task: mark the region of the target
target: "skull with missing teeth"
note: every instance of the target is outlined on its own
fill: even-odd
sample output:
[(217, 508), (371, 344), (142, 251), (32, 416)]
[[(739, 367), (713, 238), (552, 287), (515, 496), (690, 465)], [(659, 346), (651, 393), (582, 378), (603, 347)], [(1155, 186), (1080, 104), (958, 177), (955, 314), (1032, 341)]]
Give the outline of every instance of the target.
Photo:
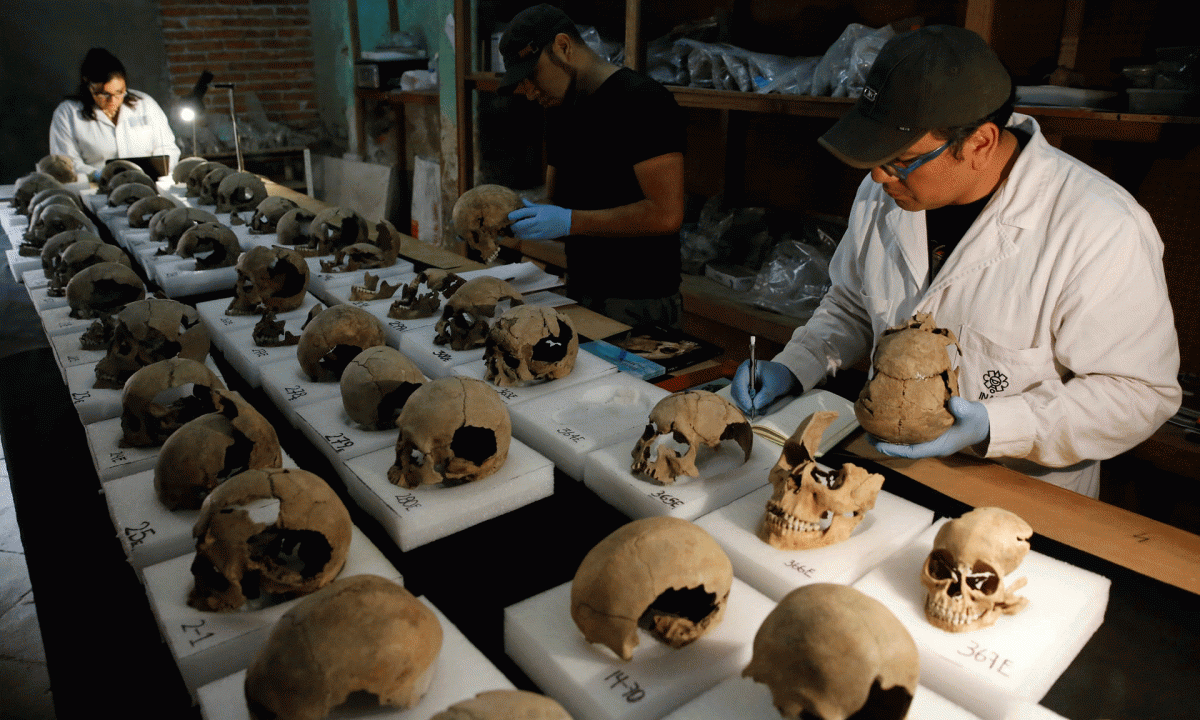
[(462, 195), (454, 205), (452, 216), (455, 231), (466, 243), (469, 249), (469, 256), (486, 264), (494, 261), (500, 252), (498, 238), (502, 235), (511, 236), (509, 213), (522, 207), (521, 198), (509, 188), (499, 185), (487, 184), (475, 187)]
[(921, 570), (921, 581), (927, 591), (925, 614), (931, 625), (950, 632), (964, 632), (991, 626), (1000, 616), (1017, 614), (1027, 606), (1029, 600), (1015, 593), (1027, 583), (1025, 577), (1011, 583), (1008, 579), (1028, 553), (1032, 528), (1019, 516), (999, 508), (983, 506), (947, 522), (938, 530), (933, 547)]
[(235, 296), (225, 311), (225, 315), (254, 315), (269, 312), (287, 312), (299, 308), (306, 298), (310, 271), (309, 266), (301, 256), (293, 250), (283, 247), (256, 246), (238, 256), (236, 265), (237, 281), (235, 287)]
[(495, 277), (481, 276), (467, 281), (447, 300), (442, 316), (436, 324), (434, 343), (440, 345), (449, 344), (453, 350), (460, 351), (480, 347), (485, 344), (489, 328), (488, 319), (494, 317), (501, 302), (507, 300), (510, 306), (524, 304), (523, 295), (508, 283)]
[(499, 386), (514, 386), (557, 379), (568, 375), (573, 371), (578, 353), (578, 337), (568, 317), (549, 307), (529, 305), (519, 305), (504, 312), (493, 324), (489, 331), (485, 345), (485, 380)]
[(631, 474), (644, 476), (659, 484), (673, 484), (679, 475), (698, 477), (699, 473), (696, 463), (702, 448), (717, 449), (723, 441), (732, 439), (742, 448), (744, 461), (749, 459), (753, 444), (753, 431), (742, 412), (730, 402), (712, 392), (700, 390), (676, 392), (660, 400), (651, 411), (646, 429), (631, 452), (632, 457)]
[(223, 382), (203, 363), (187, 358), (177, 357), (159, 361), (136, 371), (125, 384), (122, 394), (121, 437), (120, 447), (152, 447), (160, 445), (176, 430), (194, 418), (216, 410), (218, 390), (226, 390)]
[(622, 526), (595, 545), (583, 559), (571, 584), (571, 616), (588, 642), (603, 644), (623, 660), (629, 661), (638, 642), (639, 627), (670, 647), (681, 648), (699, 639), (721, 623), (733, 582), (732, 564), (722, 548), (705, 530), (687, 520), (666, 516), (639, 519)]
[(208, 354), (210, 344), (209, 335), (195, 308), (174, 300), (148, 298), (129, 303), (114, 316), (106, 357), (97, 362), (95, 370), (97, 388), (122, 388), (126, 380), (140, 368), (163, 359), (179, 356), (203, 362)]
[(401, 297), (393, 302), (388, 311), (388, 317), (395, 319), (416, 319), (430, 317), (437, 313), (444, 299), (451, 297), (466, 281), (456, 274), (442, 269), (431, 268), (417, 274), (409, 283), (400, 289)]
[(770, 477), (773, 493), (767, 504), (758, 532), (760, 538), (774, 547), (786, 550), (807, 549), (831, 545), (847, 539), (873, 506), (884, 479), (882, 475), (869, 472), (848, 462), (836, 471), (822, 469), (815, 460), (822, 434), (837, 417), (837, 412), (821, 411), (804, 420), (785, 443), (778, 461), (771, 471)]

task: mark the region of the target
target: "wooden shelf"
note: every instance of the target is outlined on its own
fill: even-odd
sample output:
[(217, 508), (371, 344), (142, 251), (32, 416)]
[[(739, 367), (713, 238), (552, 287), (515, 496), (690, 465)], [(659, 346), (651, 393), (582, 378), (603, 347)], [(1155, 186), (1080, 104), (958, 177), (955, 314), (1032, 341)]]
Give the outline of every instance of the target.
[(387, 90), (372, 88), (355, 87), (356, 96), (361, 100), (372, 100), (388, 102), (392, 104), (435, 105), (439, 103), (439, 90), (411, 91)]

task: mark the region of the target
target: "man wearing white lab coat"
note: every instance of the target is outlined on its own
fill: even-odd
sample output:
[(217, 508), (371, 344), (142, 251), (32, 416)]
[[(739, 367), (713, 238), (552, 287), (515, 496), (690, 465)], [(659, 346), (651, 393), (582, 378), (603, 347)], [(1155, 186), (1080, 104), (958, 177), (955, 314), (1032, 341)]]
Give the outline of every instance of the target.
[[(933, 26), (899, 36), (882, 49), (855, 109), (821, 138), (821, 143), (846, 163), (872, 171), (859, 187), (845, 235), (830, 266), (832, 287), (815, 314), (771, 363), (761, 363), (754, 393), (745, 369), (735, 378), (734, 397), (744, 408), (765, 406), (781, 394), (813, 387), (828, 374), (868, 357), (881, 333), (922, 311), (958, 336), (960, 397), (950, 401), (955, 424), (935, 441), (907, 446), (871, 440), (882, 453), (904, 457), (946, 456), (962, 450), (994, 459), (1019, 471), (1095, 498), (1098, 493), (1098, 461), (1124, 452), (1150, 436), (1181, 404), (1178, 343), (1162, 265), (1163, 244), (1147, 213), (1117, 183), (1048, 144), (1033, 118), (1021, 115), (976, 126), (953, 115), (1006, 117), (1011, 110), (1011, 81), (992, 51), (971, 31)], [(928, 130), (966, 125), (958, 141)], [(923, 113), (938, 121), (921, 124)]]

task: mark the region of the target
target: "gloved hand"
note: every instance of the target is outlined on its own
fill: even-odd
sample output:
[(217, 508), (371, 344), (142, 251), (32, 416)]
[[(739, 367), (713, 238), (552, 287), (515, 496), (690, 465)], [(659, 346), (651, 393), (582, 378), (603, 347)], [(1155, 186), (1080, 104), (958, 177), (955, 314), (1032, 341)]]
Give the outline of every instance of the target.
[(755, 388), (751, 384), (748, 359), (738, 367), (731, 384), (731, 396), (735, 404), (747, 414), (755, 414), (763, 410), (781, 396), (802, 390), (801, 384), (789, 368), (780, 363), (771, 361), (757, 361)]
[(948, 408), (955, 419), (955, 423), (939, 437), (931, 441), (910, 445), (886, 443), (873, 436), (868, 436), (868, 441), (880, 452), (889, 456), (905, 458), (945, 457), (953, 454), (963, 449), (986, 440), (990, 434), (990, 422), (986, 406), (980, 402), (970, 401), (955, 395), (948, 401)]
[(509, 212), (508, 219), (514, 223), (511, 227), (514, 236), (520, 239), (542, 240), (559, 238), (570, 234), (571, 224), (571, 210), (553, 205), (539, 205), (522, 198), (525, 207)]
[(92, 182), (99, 183), (101, 180), (101, 173), (102, 171), (98, 169), (92, 172), (87, 178)]

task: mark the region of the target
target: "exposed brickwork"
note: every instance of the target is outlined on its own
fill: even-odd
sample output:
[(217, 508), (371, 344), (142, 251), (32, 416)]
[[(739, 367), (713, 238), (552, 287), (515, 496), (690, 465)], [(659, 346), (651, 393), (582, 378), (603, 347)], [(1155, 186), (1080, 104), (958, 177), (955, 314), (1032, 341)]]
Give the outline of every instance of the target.
[[(173, 94), (187, 96), (202, 72), (207, 69), (215, 75), (215, 81), (236, 83), (235, 102), (239, 115), (245, 112), (248, 92), (256, 95), (269, 120), (300, 130), (309, 130), (319, 126), (313, 62), (313, 54), (308, 0), (161, 0), (161, 15)], [(210, 108), (227, 109), (225, 92), (210, 90), (205, 103)]]

